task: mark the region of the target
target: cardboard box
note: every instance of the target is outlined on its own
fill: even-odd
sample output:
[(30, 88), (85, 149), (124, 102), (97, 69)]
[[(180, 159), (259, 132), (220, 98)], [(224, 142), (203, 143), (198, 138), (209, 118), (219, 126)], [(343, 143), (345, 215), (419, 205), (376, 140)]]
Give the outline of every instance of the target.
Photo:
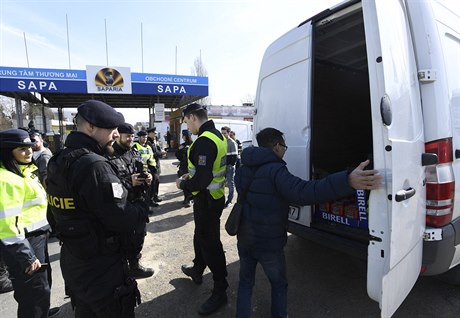
[(355, 228), (359, 228), (368, 229), (368, 224), (367, 203), (366, 192), (363, 190), (357, 190), (354, 195), (334, 201), (325, 203), (322, 203), (315, 206), (315, 219), (328, 221), (338, 223)]

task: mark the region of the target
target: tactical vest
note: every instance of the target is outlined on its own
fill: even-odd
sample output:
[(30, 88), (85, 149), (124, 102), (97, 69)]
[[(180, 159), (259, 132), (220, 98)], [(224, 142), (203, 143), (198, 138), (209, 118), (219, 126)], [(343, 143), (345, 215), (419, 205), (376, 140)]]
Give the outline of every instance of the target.
[(134, 173), (143, 173), (143, 163), (139, 155), (138, 151), (134, 148), (127, 151), (121, 155), (114, 156), (108, 157), (109, 161), (112, 165), (124, 187), (128, 190), (128, 200), (131, 202), (142, 198), (144, 190), (143, 186), (133, 187), (131, 178)]
[[(208, 138), (214, 142), (216, 146), (217, 150), (217, 155), (212, 167), (213, 177), (212, 181), (207, 187), (211, 195), (214, 199), (218, 199), (224, 196), (225, 176), (226, 166), (227, 140), (221, 140), (218, 136), (213, 133), (209, 131), (204, 131), (192, 144), (188, 150), (188, 169), (192, 178), (196, 171), (194, 164), (190, 161), (190, 153), (196, 141), (200, 138)], [(195, 195), (199, 193), (199, 191), (193, 191), (192, 194)]]
[(13, 244), (25, 239), (28, 233), (38, 230), (47, 230), (49, 227), (46, 217), (47, 206), (46, 197), (46, 193), (38, 178), (34, 173), (37, 168), (35, 165), (19, 165), (24, 177), (22, 177), (8, 170), (0, 162), (0, 180), (2, 180), (2, 190), (0, 194), (0, 238), (5, 245)]
[(127, 152), (119, 156), (112, 156), (108, 158), (110, 163), (116, 168), (117, 175), (122, 182), (125, 187), (128, 191), (132, 188), (131, 177), (135, 172), (136, 174), (136, 169), (133, 161), (131, 155), (130, 150)]
[(101, 254), (101, 249), (106, 247), (106, 237), (104, 231), (93, 214), (86, 210), (82, 203), (78, 199), (78, 194), (75, 188), (76, 180), (80, 171), (89, 169), (94, 163), (107, 160), (106, 158), (82, 148), (70, 151), (64, 149), (58, 154), (51, 158), (48, 164), (48, 184), (47, 189), (49, 206), (56, 222), (54, 230), (58, 237), (75, 257), (82, 259), (89, 259)]

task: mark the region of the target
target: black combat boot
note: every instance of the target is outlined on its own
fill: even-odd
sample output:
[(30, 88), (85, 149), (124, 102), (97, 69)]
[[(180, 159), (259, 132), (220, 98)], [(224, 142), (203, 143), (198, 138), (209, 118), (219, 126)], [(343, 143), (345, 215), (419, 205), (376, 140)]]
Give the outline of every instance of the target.
[(0, 282), (0, 294), (5, 293), (12, 291), (13, 291), (13, 286), (11, 280), (8, 278)]
[(54, 308), (50, 308), (48, 312), (48, 317), (51, 318), (49, 317), (54, 317), (58, 314), (60, 313), (60, 307), (52, 307)]
[(139, 264), (139, 259), (135, 259), (137, 260), (129, 261), (129, 273), (133, 278), (138, 279), (151, 277), (154, 273), (154, 270), (151, 268), (146, 268)]
[(8, 273), (6, 265), (2, 262), (4, 261), (0, 261), (0, 294), (9, 292), (13, 290), (12, 282), (11, 281), (9, 278), (9, 273)]
[(203, 271), (198, 270), (192, 265), (182, 265), (181, 268), (182, 272), (186, 275), (190, 277), (194, 283), (199, 285), (200, 284), (202, 283), (202, 279)]
[(207, 299), (205, 303), (202, 304), (198, 310), (198, 314), (205, 316), (212, 314), (225, 304), (227, 303), (227, 295), (225, 289), (214, 289), (211, 296)]
[(190, 201), (192, 201), (188, 198), (184, 198), (183, 202), (182, 202), (185, 207), (190, 207), (192, 205)]

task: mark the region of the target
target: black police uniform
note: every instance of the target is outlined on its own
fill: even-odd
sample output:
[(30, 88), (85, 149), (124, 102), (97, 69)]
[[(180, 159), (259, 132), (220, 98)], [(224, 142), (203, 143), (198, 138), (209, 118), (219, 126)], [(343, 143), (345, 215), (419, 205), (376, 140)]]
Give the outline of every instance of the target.
[[(188, 157), (187, 153), (191, 143), (185, 142), (183, 142), (175, 153), (176, 158), (179, 160), (178, 170), (177, 172), (179, 178), (183, 175), (188, 173)], [(183, 190), (184, 194), (184, 199), (183, 203), (187, 205), (189, 205), (190, 201), (194, 198), (190, 191), (186, 190)]]
[(125, 187), (128, 191), (128, 200), (132, 202), (140, 200), (144, 201), (146, 200), (145, 196), (146, 186), (145, 188), (141, 186), (137, 187), (133, 187), (132, 182), (131, 176), (136, 173), (143, 173), (143, 163), (138, 151), (134, 148), (126, 149), (117, 143), (114, 143), (113, 146), (114, 152), (112, 156), (108, 156), (109, 161), (113, 164), (120, 179)]
[[(181, 181), (180, 188), (191, 192), (196, 191), (200, 192), (194, 196), (194, 214), (195, 230), (193, 239), (195, 256), (193, 270), (193, 274), (200, 277), (207, 265), (213, 274), (214, 284), (214, 288), (213, 293), (224, 293), (228, 285), (226, 278), (227, 274), (226, 265), (226, 261), (220, 237), (220, 218), (224, 207), (225, 197), (215, 200), (211, 195), (207, 189), (213, 178), (212, 166), (217, 156), (217, 148), (214, 142), (208, 138), (198, 138), (194, 143), (190, 153), (189, 159), (197, 169), (192, 179)], [(204, 123), (199, 130), (199, 135), (208, 130), (223, 140), (221, 133), (215, 127), (214, 122), (210, 120)], [(199, 161), (203, 161), (203, 157), (207, 157), (205, 165), (198, 164)], [(199, 278), (198, 282), (202, 282)]]
[[(142, 173), (143, 169), (143, 163), (136, 148), (126, 149), (116, 142), (113, 146), (114, 154), (108, 158), (115, 168), (118, 176), (125, 187), (128, 191), (128, 202), (145, 201), (146, 192), (149, 186), (133, 186), (131, 176), (136, 173)], [(130, 275), (136, 278), (143, 278), (152, 276), (154, 272), (151, 268), (145, 268), (139, 264), (139, 260), (141, 257), (141, 252), (145, 240), (146, 232), (146, 226), (141, 232), (135, 231), (127, 235), (122, 236), (122, 247), (128, 259)], [(148, 218), (146, 220), (148, 223)]]
[[(162, 152), (160, 148), (152, 138), (147, 137), (147, 143), (152, 149), (154, 154), (154, 158), (156, 162), (156, 167), (151, 167), (151, 173), (153, 177), (152, 183), (150, 188), (151, 190), (150, 197), (153, 202), (159, 202), (163, 201), (159, 197), (159, 189), (161, 169), (161, 162)], [(151, 128), (147, 130), (147, 134), (148, 133), (155, 131), (155, 128)]]
[[(120, 235), (143, 230), (148, 210), (142, 202), (131, 203), (127, 199), (128, 192), (117, 176), (112, 166), (103, 155), (103, 150), (96, 140), (81, 132), (71, 132), (65, 143), (66, 148), (52, 157), (48, 165), (48, 202), (55, 222), (51, 222), (58, 236), (63, 244), (61, 250), (61, 268), (67, 291), (75, 308), (75, 317), (134, 317), (134, 309), (136, 302), (140, 303), (140, 296), (135, 280), (128, 277), (125, 258), (122, 254), (119, 241)], [(81, 116), (94, 125), (103, 128), (117, 127), (125, 121), (108, 104), (95, 101), (87, 101), (79, 107), (77, 116)]]

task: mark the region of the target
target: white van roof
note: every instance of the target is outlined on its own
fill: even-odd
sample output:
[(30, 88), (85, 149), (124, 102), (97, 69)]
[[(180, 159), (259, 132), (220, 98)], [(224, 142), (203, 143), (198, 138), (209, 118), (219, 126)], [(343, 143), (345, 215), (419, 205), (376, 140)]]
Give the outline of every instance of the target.
[[(208, 118), (213, 121), (217, 129), (220, 130), (223, 126), (227, 126), (231, 128), (231, 130), (235, 132), (236, 138), (241, 141), (252, 140), (253, 130), (253, 122), (242, 120), (226, 119), (216, 118), (218, 119)], [(187, 125), (183, 123), (181, 126), (181, 130), (187, 129)], [(192, 139), (195, 140), (196, 136), (192, 136)]]

